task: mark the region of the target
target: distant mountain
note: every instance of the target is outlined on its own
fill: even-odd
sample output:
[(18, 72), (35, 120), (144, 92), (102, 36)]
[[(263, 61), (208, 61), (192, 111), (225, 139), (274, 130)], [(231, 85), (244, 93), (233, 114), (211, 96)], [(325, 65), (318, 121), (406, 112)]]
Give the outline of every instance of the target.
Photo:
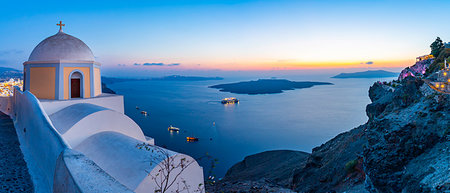
[(190, 76), (172, 75), (171, 76), (167, 76), (159, 78), (152, 78), (149, 80), (156, 80), (173, 81), (197, 81), (214, 80), (221, 80), (224, 78), (218, 77), (206, 77)]
[(382, 70), (369, 70), (367, 71), (362, 72), (346, 73), (342, 73), (338, 75), (331, 77), (332, 78), (374, 78), (393, 77), (397, 77), (399, 73), (386, 71)]
[(23, 72), (20, 70), (19, 70), (12, 68), (4, 67), (0, 67), (0, 81), (3, 81), (8, 80), (12, 78), (17, 79), (23, 79)]
[(198, 81), (217, 80), (221, 80), (224, 78), (220, 77), (208, 77), (190, 76), (172, 75), (170, 76), (159, 77), (151, 78), (120, 78), (106, 77), (102, 77), (102, 82), (106, 84), (110, 84), (119, 82), (132, 81), (140, 81), (144, 80), (149, 81)]
[(102, 88), (102, 93), (105, 93), (116, 94), (116, 92), (108, 87), (107, 86), (106, 84), (102, 82), (101, 84)]
[(311, 82), (307, 81), (301, 82), (291, 81), (283, 79), (260, 79), (256, 81), (247, 81), (235, 83), (224, 84), (214, 85), (209, 88), (216, 88), (223, 92), (229, 92), (239, 94), (247, 94), (251, 95), (258, 94), (272, 94), (281, 93), (286, 90), (292, 90), (297, 89), (308, 88), (312, 87), (316, 85), (332, 85), (332, 83), (324, 82)]

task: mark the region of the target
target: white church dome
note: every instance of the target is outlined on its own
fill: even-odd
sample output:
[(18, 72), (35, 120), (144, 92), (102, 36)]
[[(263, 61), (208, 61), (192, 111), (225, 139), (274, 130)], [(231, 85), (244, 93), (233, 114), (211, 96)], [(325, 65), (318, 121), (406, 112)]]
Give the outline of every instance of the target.
[(84, 42), (77, 38), (73, 36), (67, 34), (61, 31), (54, 35), (47, 38), (41, 42), (35, 47), (30, 56), (28, 61), (57, 61), (61, 60), (82, 61), (95, 61), (94, 56), (91, 50)]

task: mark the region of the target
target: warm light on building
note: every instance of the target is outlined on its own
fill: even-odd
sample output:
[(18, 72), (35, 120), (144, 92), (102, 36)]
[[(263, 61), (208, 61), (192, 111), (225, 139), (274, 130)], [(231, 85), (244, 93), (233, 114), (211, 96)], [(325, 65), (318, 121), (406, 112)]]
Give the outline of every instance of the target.
[(416, 61), (421, 61), (431, 59), (435, 57), (432, 55), (424, 55), (422, 56), (416, 57)]
[(13, 88), (14, 86), (18, 86), (21, 90), (23, 86), (23, 81), (19, 79), (17, 80), (11, 79), (8, 81), (0, 82), (0, 96), (13, 96)]

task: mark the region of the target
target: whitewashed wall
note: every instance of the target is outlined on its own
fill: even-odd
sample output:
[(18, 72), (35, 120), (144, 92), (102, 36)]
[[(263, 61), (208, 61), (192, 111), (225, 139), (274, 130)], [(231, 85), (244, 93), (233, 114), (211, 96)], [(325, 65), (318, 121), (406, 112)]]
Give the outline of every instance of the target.
[[(183, 159), (185, 163), (191, 163), (181, 173), (181, 168), (177, 168), (173, 167), (169, 181), (174, 182), (167, 192), (204, 192), (204, 185), (203, 170), (192, 157), (154, 146), (149, 146), (149, 150), (136, 148), (137, 145), (143, 142), (137, 139), (118, 133), (109, 131), (95, 134), (82, 142), (74, 149), (86, 155), (112, 176), (130, 189), (137, 193), (154, 192), (158, 189), (155, 180), (151, 176), (161, 176), (167, 172), (159, 173), (161, 167), (166, 167), (163, 161), (167, 160), (167, 156), (171, 157), (172, 164), (177, 165)], [(185, 184), (189, 186), (188, 190), (183, 189)], [(173, 178), (178, 175), (177, 179)]]
[[(36, 192), (59, 192), (61, 188), (70, 192), (93, 192), (93, 190), (110, 189), (117, 190), (111, 192), (125, 192), (126, 188), (101, 170), (97, 165), (83, 161), (87, 159), (71, 159), (69, 158), (63, 159), (65, 151), (71, 148), (54, 127), (39, 101), (34, 95), (27, 91), (23, 92), (16, 87), (14, 90), (13, 106), (11, 114), (18, 136), (25, 159), (34, 183)], [(76, 171), (75, 166), (83, 168), (90, 168), (88, 172), (83, 175), (74, 175), (73, 171)], [(96, 186), (92, 187), (85, 184), (93, 180), (96, 182)], [(57, 181), (55, 181), (54, 173), (58, 174)], [(60, 170), (56, 170), (58, 164)], [(61, 168), (66, 168), (66, 170), (61, 170)], [(60, 171), (69, 171), (65, 173)], [(81, 158), (84, 156), (77, 156)]]
[(40, 101), (42, 104), (45, 111), (48, 115), (51, 115), (56, 112), (68, 106), (79, 103), (88, 103), (96, 105), (110, 109), (118, 112), (123, 114), (124, 112), (124, 107), (123, 96), (119, 95), (116, 95), (104, 93), (99, 96), (91, 98), (83, 99), (60, 100), (49, 100), (41, 99)]
[[(150, 164), (152, 159), (158, 156), (157, 152), (138, 149), (136, 145), (144, 142), (148, 143), (154, 141), (148, 141), (138, 126), (130, 119), (121, 113), (110, 110), (98, 110), (104, 107), (91, 107), (97, 112), (78, 115), (81, 119), (75, 119), (73, 126), (66, 130), (67, 138), (77, 145), (73, 151), (70, 141), (66, 141), (64, 137), (55, 127), (38, 99), (31, 93), (27, 91), (23, 92), (15, 87), (13, 99), (8, 102), (0, 100), (0, 105), (7, 103), (12, 103), (11, 113), (25, 159), (34, 183), (36, 192), (140, 192), (153, 192), (156, 188), (154, 180), (149, 177), (148, 172), (155, 176), (161, 163), (164, 159), (160, 160), (160, 164)], [(186, 160), (193, 163), (179, 177), (176, 183), (181, 184), (184, 180), (191, 190), (196, 190), (199, 185), (204, 183), (203, 173), (202, 169), (194, 159), (186, 155), (166, 150), (177, 161)], [(102, 123), (106, 123), (111, 119), (117, 119), (122, 123), (112, 126), (107, 124), (102, 127)], [(93, 127), (101, 128), (90, 133), (86, 130)], [(177, 191), (175, 185), (170, 191)], [(55, 106), (51, 106), (51, 111), (55, 111)], [(57, 107), (61, 109), (61, 104)]]
[(11, 96), (5, 97), (7, 96), (0, 96), (0, 111), (1, 111), (6, 114), (9, 115), (10, 115), (10, 114), (12, 110), (12, 98)]
[(26, 160), (29, 166), (30, 171), (33, 178), (40, 178), (35, 180), (39, 184), (35, 184), (36, 188), (41, 191), (48, 190), (48, 192), (52, 192), (53, 186), (53, 180), (56, 163), (56, 160), (64, 149), (68, 148), (68, 144), (61, 137), (57, 132), (51, 123), (48, 117), (45, 113), (37, 98), (28, 91), (23, 92), (16, 89), (14, 91), (14, 105), (12, 117)]
[(79, 104), (71, 105), (51, 115), (50, 114), (50, 119), (65, 140), (73, 147), (75, 147), (87, 138), (97, 133), (105, 131), (113, 131), (142, 141), (146, 141), (146, 138), (140, 127), (131, 119), (127, 116), (118, 112), (92, 104), (81, 103)]

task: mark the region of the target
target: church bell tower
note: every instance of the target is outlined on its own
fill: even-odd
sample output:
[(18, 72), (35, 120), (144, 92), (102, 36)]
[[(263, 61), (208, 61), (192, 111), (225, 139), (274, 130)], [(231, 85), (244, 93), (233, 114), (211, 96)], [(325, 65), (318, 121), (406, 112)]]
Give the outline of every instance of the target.
[(95, 58), (90, 48), (84, 42), (77, 38), (63, 32), (62, 27), (66, 25), (61, 22), (58, 23), (59, 29), (58, 33), (45, 39), (36, 46), (30, 55), (28, 61), (24, 62), (24, 90), (28, 90), (40, 99), (65, 100), (80, 98), (88, 98), (95, 97), (101, 94), (101, 77), (100, 68), (101, 64), (95, 61)]

